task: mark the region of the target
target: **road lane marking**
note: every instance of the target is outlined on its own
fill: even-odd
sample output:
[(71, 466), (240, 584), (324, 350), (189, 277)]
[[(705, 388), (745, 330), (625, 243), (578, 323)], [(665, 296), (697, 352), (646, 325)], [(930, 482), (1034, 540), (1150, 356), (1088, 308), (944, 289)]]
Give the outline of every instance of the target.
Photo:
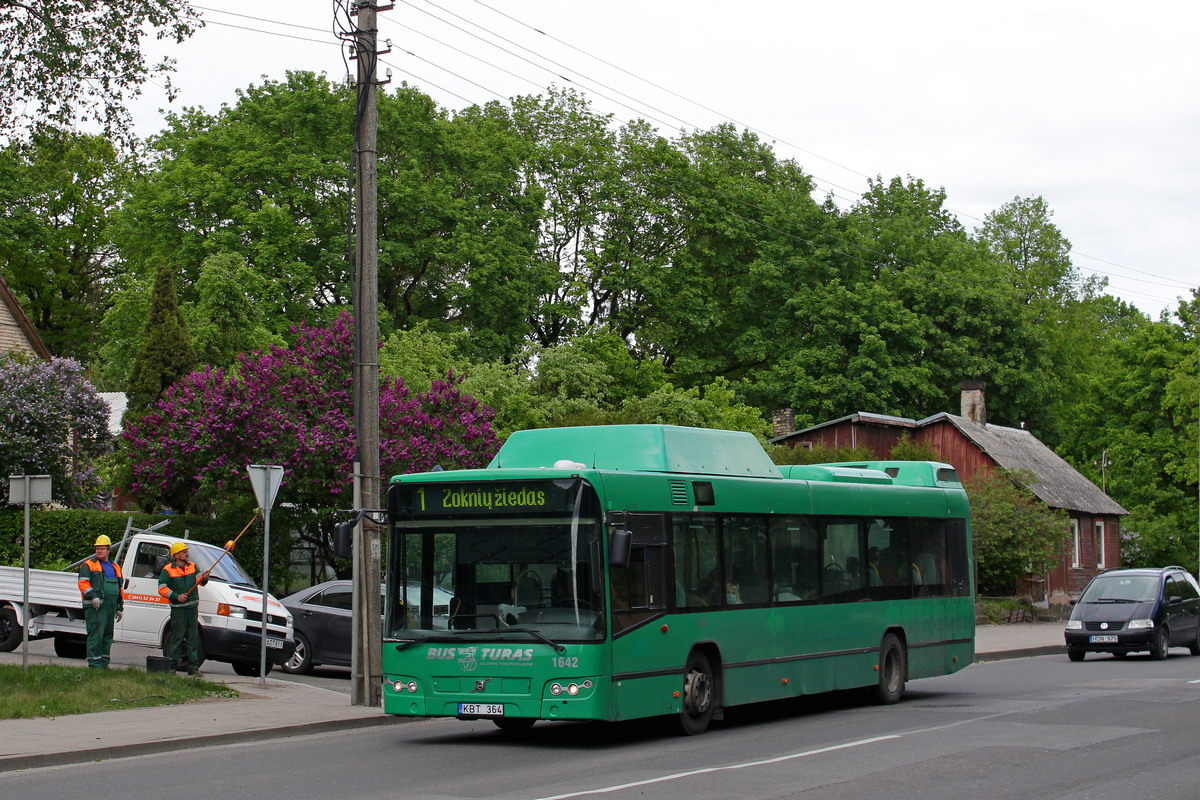
[(686, 778), (703, 774), (762, 766), (855, 747), (872, 744), (902, 737), (898, 734), (875, 737), (756, 761), (692, 770), (640, 781), (544, 797), (536, 800), (564, 800), (588, 795), (608, 793)]

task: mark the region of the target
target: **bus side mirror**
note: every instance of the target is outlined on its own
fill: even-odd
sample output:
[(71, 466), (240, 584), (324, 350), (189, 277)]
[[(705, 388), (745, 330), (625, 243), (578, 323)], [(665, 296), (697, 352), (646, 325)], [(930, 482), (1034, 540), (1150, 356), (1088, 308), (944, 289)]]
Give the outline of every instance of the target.
[(353, 530), (356, 524), (354, 521), (344, 521), (335, 524), (333, 542), (333, 553), (336, 558), (343, 559), (350, 557), (352, 550)]
[(632, 531), (619, 528), (611, 531), (609, 554), (609, 563), (611, 567), (624, 567), (628, 566), (630, 555), (632, 539)]

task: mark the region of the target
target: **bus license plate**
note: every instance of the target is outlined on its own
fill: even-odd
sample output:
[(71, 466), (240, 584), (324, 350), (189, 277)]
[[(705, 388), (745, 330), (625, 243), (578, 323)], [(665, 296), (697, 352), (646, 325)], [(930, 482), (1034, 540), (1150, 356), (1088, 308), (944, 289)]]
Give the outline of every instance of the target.
[(504, 715), (504, 705), (499, 703), (458, 703), (458, 714), (464, 716), (499, 717)]
[(1089, 643), (1116, 643), (1118, 639), (1117, 635), (1109, 634), (1104, 635), (1093, 635), (1089, 637)]
[(284, 645), (284, 640), (268, 637), (267, 636), (266, 644), (269, 649), (282, 649)]

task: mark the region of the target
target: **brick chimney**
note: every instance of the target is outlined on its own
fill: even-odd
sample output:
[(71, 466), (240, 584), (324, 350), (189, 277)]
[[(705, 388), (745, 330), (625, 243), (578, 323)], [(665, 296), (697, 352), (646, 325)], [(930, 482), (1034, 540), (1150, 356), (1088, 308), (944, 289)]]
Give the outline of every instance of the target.
[(986, 384), (980, 381), (962, 381), (961, 386), (960, 415), (970, 421), (982, 426), (986, 424), (986, 413), (984, 391)]
[(795, 432), (795, 422), (793, 409), (789, 408), (774, 410), (772, 414), (773, 432), (775, 437), (785, 436), (791, 433)]

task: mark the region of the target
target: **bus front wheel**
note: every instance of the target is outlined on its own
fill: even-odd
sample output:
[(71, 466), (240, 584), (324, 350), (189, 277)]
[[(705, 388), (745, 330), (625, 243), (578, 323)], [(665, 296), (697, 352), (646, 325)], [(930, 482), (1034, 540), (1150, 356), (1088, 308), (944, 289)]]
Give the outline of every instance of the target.
[(704, 653), (697, 650), (690, 654), (685, 667), (681, 709), (679, 713), (678, 721), (681, 732), (687, 735), (694, 735), (702, 733), (706, 730), (712, 717), (714, 701), (714, 683), (711, 665)]
[(906, 664), (905, 653), (899, 639), (893, 634), (887, 634), (881, 643), (878, 668), (878, 682), (873, 691), (874, 699), (881, 704), (893, 704), (899, 701), (904, 692), (906, 679)]

